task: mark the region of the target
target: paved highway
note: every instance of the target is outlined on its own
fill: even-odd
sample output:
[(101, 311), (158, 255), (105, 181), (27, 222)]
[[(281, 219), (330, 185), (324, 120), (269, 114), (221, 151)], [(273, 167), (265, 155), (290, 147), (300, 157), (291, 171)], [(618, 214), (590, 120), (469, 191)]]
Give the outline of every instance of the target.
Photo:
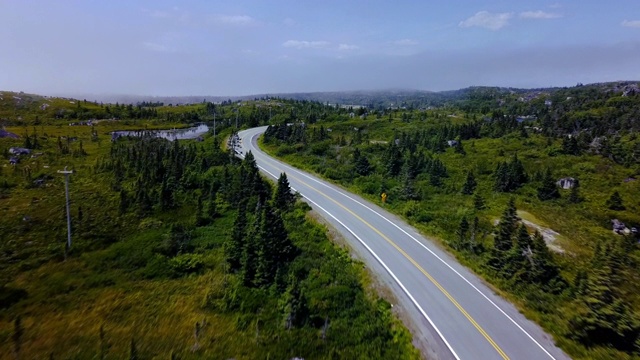
[(538, 326), (521, 315), (514, 306), (496, 294), (475, 275), (460, 264), (452, 257), (403, 221), (379, 207), (330, 183), (274, 159), (260, 150), (257, 145), (257, 137), (265, 131), (267, 127), (260, 127), (239, 132), (240, 142), (239, 151), (241, 156), (251, 151), (262, 171), (275, 178), (285, 171), (292, 187), (302, 195), (309, 204), (339, 230), (350, 243), (351, 249), (360, 254), (367, 266), (390, 287), (403, 311), (411, 317), (413, 336), (430, 338), (429, 346), (438, 358), (469, 359), (569, 359), (567, 355), (554, 345), (552, 338)]

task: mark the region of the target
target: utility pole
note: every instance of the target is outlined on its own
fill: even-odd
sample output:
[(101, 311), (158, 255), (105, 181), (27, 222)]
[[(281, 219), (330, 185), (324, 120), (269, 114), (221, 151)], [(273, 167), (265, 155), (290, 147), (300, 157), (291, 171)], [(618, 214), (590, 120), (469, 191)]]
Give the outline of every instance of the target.
[(213, 118), (214, 124), (214, 138), (216, 135), (216, 113), (214, 110), (214, 120)]
[(63, 171), (57, 170), (58, 173), (64, 174), (65, 178), (65, 187), (66, 201), (67, 223), (68, 237), (66, 246), (65, 251), (65, 258), (66, 260), (67, 253), (70, 249), (71, 245), (71, 228), (70, 209), (69, 186), (69, 175), (73, 173), (72, 169), (68, 171), (66, 166)]

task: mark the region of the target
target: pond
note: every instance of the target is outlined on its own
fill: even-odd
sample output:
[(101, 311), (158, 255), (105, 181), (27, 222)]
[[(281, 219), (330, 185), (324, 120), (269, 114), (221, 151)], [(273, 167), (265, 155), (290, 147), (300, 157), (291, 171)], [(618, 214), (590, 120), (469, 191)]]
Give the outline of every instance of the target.
[(112, 141), (122, 136), (132, 136), (139, 137), (147, 135), (151, 135), (156, 137), (160, 137), (171, 141), (189, 139), (195, 139), (208, 132), (209, 128), (207, 125), (202, 124), (197, 126), (187, 128), (160, 130), (142, 130), (120, 131), (116, 131), (112, 132)]

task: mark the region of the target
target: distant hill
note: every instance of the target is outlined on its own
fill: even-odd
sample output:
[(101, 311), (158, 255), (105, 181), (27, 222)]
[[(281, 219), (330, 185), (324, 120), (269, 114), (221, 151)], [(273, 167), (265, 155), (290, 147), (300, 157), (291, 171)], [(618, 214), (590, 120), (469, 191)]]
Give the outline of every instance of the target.
[[(552, 93), (563, 88), (548, 88), (528, 89), (501, 87), (475, 86), (456, 90), (435, 92), (423, 90), (405, 89), (370, 90), (350, 91), (288, 93), (270, 93), (241, 96), (157, 96), (80, 94), (72, 97), (106, 103), (135, 104), (142, 102), (159, 102), (168, 105), (199, 103), (204, 101), (217, 103), (225, 101), (251, 100), (262, 98), (284, 98), (289, 99), (315, 101), (332, 104), (365, 106), (369, 108), (403, 107), (414, 108), (437, 106), (441, 106), (454, 101), (467, 100), (482, 94), (482, 96), (499, 96), (511, 94)], [(635, 83), (639, 81), (621, 81), (619, 82), (599, 83), (579, 86), (596, 87), (606, 89), (613, 89)]]
[[(220, 103), (226, 101), (240, 101), (267, 98), (280, 98), (298, 100), (315, 101), (327, 104), (365, 106), (370, 109), (389, 108), (421, 108), (442, 106), (460, 101), (498, 99), (508, 95), (517, 95), (527, 99), (544, 95), (550, 95), (560, 90), (573, 88), (547, 88), (527, 89), (503, 87), (474, 86), (456, 90), (435, 92), (422, 90), (402, 89), (323, 92), (285, 93), (275, 93), (240, 96), (162, 96), (78, 94), (67, 97), (54, 97), (71, 101), (75, 99), (98, 103), (126, 104), (151, 103), (161, 103), (165, 105), (191, 104), (206, 102)], [(625, 89), (638, 89), (640, 81), (620, 81), (585, 85), (579, 84), (574, 88), (579, 88), (607, 91), (625, 91)], [(4, 97), (14, 97), (25, 98), (22, 105), (55, 98), (21, 93), (0, 92), (0, 105)]]

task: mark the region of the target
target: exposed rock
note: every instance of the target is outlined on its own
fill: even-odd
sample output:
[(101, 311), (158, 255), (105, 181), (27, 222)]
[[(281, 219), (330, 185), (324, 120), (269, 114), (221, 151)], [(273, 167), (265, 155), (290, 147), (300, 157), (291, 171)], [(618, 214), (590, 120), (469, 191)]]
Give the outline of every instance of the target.
[(610, 222), (612, 222), (612, 228), (613, 232), (619, 235), (627, 235), (631, 233), (632, 231), (628, 228), (627, 228), (625, 224), (617, 219), (614, 219)]
[(565, 253), (565, 250), (556, 243), (557, 238), (560, 234), (552, 229), (544, 227), (530, 221), (522, 219), (522, 222), (528, 227), (536, 229), (542, 236), (548, 248), (553, 251), (559, 253)]
[(568, 178), (563, 178), (559, 179), (556, 183), (557, 186), (563, 189), (570, 189), (574, 187), (576, 182), (576, 180), (575, 179), (571, 177), (566, 177)]

